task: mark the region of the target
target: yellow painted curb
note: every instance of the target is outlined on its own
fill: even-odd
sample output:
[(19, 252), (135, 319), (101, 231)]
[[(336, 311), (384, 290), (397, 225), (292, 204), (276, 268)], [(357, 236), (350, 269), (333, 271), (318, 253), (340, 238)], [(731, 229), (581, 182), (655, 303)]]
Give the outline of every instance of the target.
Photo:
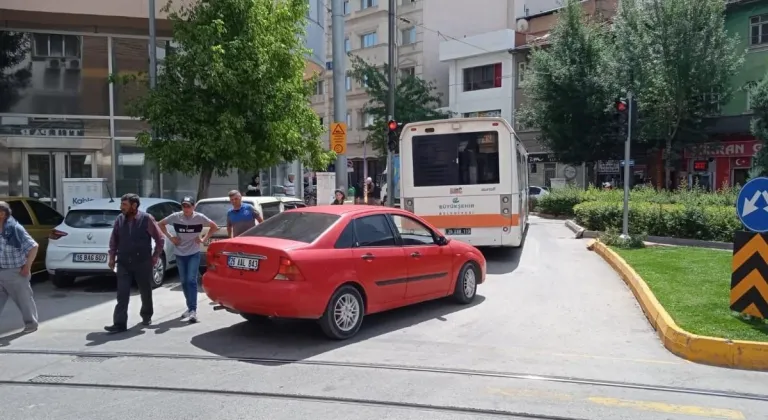
[(587, 246), (588, 250), (593, 250), (603, 258), (620, 276), (632, 291), (649, 321), (656, 331), (664, 346), (671, 352), (685, 359), (695, 362), (711, 365), (733, 368), (755, 370), (768, 370), (768, 343), (748, 341), (730, 340), (719, 338), (695, 335), (680, 328), (673, 320), (656, 298), (646, 283), (624, 259), (600, 241), (592, 240)]

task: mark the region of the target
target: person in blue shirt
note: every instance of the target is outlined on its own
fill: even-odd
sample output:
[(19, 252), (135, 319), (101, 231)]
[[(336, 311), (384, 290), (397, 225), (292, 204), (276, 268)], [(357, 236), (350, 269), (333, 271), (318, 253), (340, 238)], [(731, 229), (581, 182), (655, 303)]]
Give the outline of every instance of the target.
[(30, 282), (32, 265), (37, 255), (39, 245), (16, 219), (12, 217), (12, 211), (8, 203), (0, 201), (0, 314), (2, 314), (5, 304), (9, 298), (16, 303), (21, 313), (25, 325), (23, 333), (32, 333), (38, 329), (38, 314)]
[(256, 225), (256, 222), (261, 223), (264, 221), (260, 213), (250, 204), (242, 202), (242, 194), (237, 190), (232, 190), (228, 194), (232, 207), (227, 214), (227, 232), (229, 237), (236, 237)]

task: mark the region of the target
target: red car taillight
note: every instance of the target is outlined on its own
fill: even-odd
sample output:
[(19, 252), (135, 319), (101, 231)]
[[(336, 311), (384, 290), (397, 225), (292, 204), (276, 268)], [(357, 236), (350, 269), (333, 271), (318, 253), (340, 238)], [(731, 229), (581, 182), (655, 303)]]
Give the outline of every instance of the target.
[(294, 262), (288, 258), (284, 257), (280, 257), (279, 267), (277, 275), (274, 278), (274, 280), (287, 281), (300, 281), (305, 279)]
[(67, 233), (53, 228), (49, 234), (49, 239), (54, 240), (60, 239), (60, 238), (68, 235)]

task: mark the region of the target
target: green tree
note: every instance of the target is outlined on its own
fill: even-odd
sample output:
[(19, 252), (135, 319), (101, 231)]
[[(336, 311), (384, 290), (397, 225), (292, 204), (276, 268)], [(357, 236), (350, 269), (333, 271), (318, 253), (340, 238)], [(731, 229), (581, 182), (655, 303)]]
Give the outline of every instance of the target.
[(528, 99), (516, 117), (522, 125), (540, 128), (540, 141), (563, 161), (570, 163), (580, 163), (615, 157), (620, 151), (623, 143), (619, 140), (611, 110), (617, 91), (610, 58), (613, 48), (607, 26), (601, 23), (599, 15), (593, 19), (584, 16), (581, 1), (567, 0), (550, 35), (550, 45), (533, 47), (522, 87)]
[[(364, 108), (364, 112), (373, 117), (373, 124), (366, 128), (368, 132), (367, 140), (381, 156), (385, 156), (387, 152), (386, 131), (389, 85), (386, 70), (388, 65), (377, 67), (356, 56), (351, 57), (352, 67), (351, 74), (355, 79), (364, 83), (365, 89), (369, 96), (369, 100)], [(395, 119), (399, 122), (406, 124), (412, 122), (450, 118), (451, 113), (437, 109), (441, 106), (441, 96), (436, 90), (435, 84), (412, 75), (402, 76), (398, 79), (395, 94)]]
[(758, 140), (762, 142), (762, 148), (756, 157), (750, 177), (759, 176), (768, 176), (768, 74), (766, 74), (762, 80), (750, 91), (751, 103), (755, 118), (751, 122), (751, 132)]
[(28, 55), (31, 45), (30, 35), (26, 33), (16, 32), (0, 31), (0, 112), (8, 112), (11, 108), (20, 98), (19, 91), (27, 87), (31, 78), (31, 73), (30, 68), (16, 68)]
[(744, 53), (736, 49), (736, 38), (728, 36), (724, 26), (725, 4), (722, 0), (623, 0), (614, 25), (618, 74), (623, 88), (632, 90), (637, 99), (641, 113), (640, 139), (665, 150), (665, 178), (667, 187), (671, 184), (670, 174), (672, 165), (686, 147), (710, 141), (705, 132), (706, 117), (730, 99), (732, 93), (728, 81), (742, 65)]
[[(323, 131), (318, 117), (308, 105), (313, 83), (304, 79), (304, 55), (307, 51), (302, 42), (308, 7), (306, 0), (199, 0), (188, 6), (182, 6), (176, 11), (170, 11), (170, 3), (166, 6), (173, 29), (173, 37), (179, 48), (165, 58), (163, 69), (158, 75), (157, 87), (134, 101), (129, 106), (131, 114), (149, 123), (154, 131), (155, 140), (148, 131), (138, 134), (136, 142), (145, 147), (149, 158), (157, 162), (161, 171), (177, 171), (189, 175), (199, 174), (198, 198), (206, 197), (212, 174), (224, 175), (231, 169), (255, 170), (272, 166), (282, 161), (300, 160), (312, 169), (326, 168), (334, 155), (324, 150), (319, 138)], [(146, 83), (146, 78), (142, 78), (133, 82)]]

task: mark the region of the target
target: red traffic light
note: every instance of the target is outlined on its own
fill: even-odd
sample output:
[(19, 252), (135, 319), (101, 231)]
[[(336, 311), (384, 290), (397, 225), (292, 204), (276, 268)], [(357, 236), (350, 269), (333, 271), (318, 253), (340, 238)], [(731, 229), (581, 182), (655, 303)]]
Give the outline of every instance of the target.
[(396, 121), (392, 120), (388, 122), (388, 127), (389, 131), (393, 131), (397, 130), (398, 126), (398, 124)]
[(622, 100), (620, 100), (616, 102), (616, 107), (617, 111), (622, 112), (628, 111), (627, 110), (627, 105), (626, 101)]

